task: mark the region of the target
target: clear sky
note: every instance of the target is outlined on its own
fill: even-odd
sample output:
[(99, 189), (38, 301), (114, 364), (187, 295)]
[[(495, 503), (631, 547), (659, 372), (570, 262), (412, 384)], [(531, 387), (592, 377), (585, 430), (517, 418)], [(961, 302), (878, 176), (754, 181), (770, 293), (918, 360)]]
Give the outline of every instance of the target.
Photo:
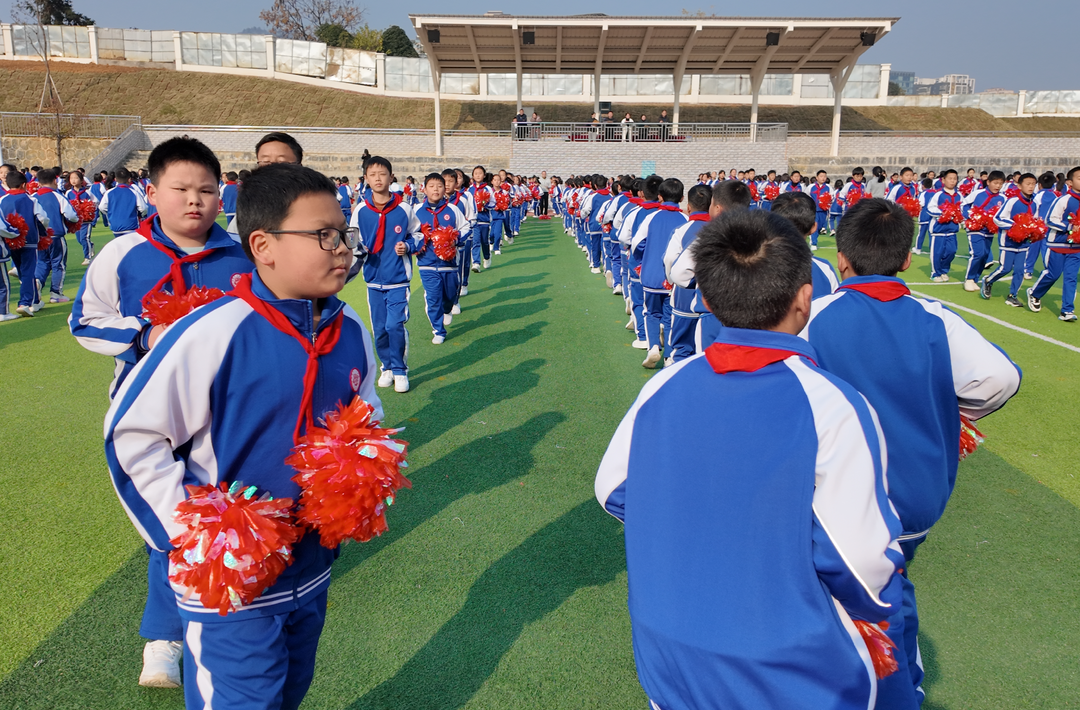
[[(381, 29), (396, 23), (412, 35), (407, 13), (481, 14), (492, 9), (511, 14), (578, 14), (584, 9), (624, 15), (678, 15), (683, 9), (719, 15), (760, 15), (796, 17), (860, 16), (897, 17), (902, 19), (882, 42), (863, 55), (863, 63), (891, 63), (894, 70), (914, 71), (920, 77), (937, 77), (949, 73), (968, 74), (976, 78), (976, 92), (991, 88), (1080, 90), (1080, 73), (1070, 64), (1080, 23), (1080, 0), (1041, 0), (1037, 2), (918, 0), (885, 3), (868, 0), (773, 0), (749, 4), (703, 0), (681, 0), (670, 5), (652, 0), (620, 0), (586, 6), (571, 0), (461, 0), (453, 1), (416, 0), (400, 3), (361, 1), (369, 25)], [(73, 0), (74, 9), (93, 18), (99, 26), (234, 32), (260, 25), (257, 14), (273, 0)], [(4, 21), (11, 21), (11, 0), (0, 0), (0, 12)]]

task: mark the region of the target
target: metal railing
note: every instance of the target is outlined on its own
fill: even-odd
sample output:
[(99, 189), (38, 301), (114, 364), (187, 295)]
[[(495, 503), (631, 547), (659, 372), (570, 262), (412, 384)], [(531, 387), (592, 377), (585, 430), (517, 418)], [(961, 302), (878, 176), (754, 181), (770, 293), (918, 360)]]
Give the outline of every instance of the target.
[[(755, 126), (749, 123), (648, 123), (632, 122), (586, 123), (532, 122), (512, 124), (513, 140), (524, 141), (602, 142), (667, 142), (720, 141), (749, 142), (755, 139)], [(756, 140), (760, 142), (784, 141), (787, 136), (787, 123), (757, 123), (756, 128)]]
[[(341, 135), (401, 135), (434, 136), (435, 129), (388, 128), (364, 128), (283, 126), (194, 125), (171, 124), (148, 124), (142, 127), (148, 131), (161, 131), (189, 133), (193, 134), (203, 131), (245, 133), (259, 133), (276, 132)], [(511, 130), (459, 129), (449, 129), (442, 132), (444, 136), (471, 136), (508, 138), (511, 134)]]
[[(1071, 131), (1027, 131), (1019, 130), (963, 131), (941, 130), (920, 130), (842, 130), (840, 134), (842, 138), (936, 138), (961, 138), (974, 137), (997, 138), (1073, 138), (1080, 137), (1080, 132)], [(831, 135), (830, 131), (816, 131), (797, 130), (788, 132), (788, 137), (827, 137)]]
[[(141, 116), (113, 115), (61, 114), (59, 130), (66, 138), (95, 138), (116, 139), (126, 130), (132, 126), (141, 126)], [(57, 135), (57, 115), (52, 113), (30, 113), (0, 112), (0, 135), (7, 137), (37, 137)]]

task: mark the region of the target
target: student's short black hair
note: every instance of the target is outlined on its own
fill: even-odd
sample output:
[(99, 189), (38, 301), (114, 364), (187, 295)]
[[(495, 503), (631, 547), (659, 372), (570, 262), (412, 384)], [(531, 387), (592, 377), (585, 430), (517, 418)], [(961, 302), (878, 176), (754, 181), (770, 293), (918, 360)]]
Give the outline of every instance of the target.
[(856, 167), (852, 172), (852, 176), (860, 176), (865, 175), (864, 169), (861, 167)]
[(1043, 189), (1052, 189), (1056, 183), (1056, 178), (1052, 172), (1048, 172), (1039, 177), (1038, 180), (1039, 186)]
[(381, 156), (372, 156), (367, 159), (366, 163), (363, 168), (365, 176), (372, 166), (379, 166), (384, 167), (393, 179), (393, 171), (391, 162), (387, 159)]
[(22, 187), (27, 183), (25, 176), (22, 172), (15, 170), (17, 171), (9, 171), (5, 178), (5, 183), (8, 188), (14, 190)]
[(950, 168), (941, 172), (938, 176), (938, 178), (943, 179), (949, 174), (958, 175), (957, 170)]
[(607, 177), (601, 174), (596, 174), (592, 176), (592, 184), (595, 189), (602, 189), (606, 188), (608, 182)]
[(634, 190), (634, 185), (636, 181), (632, 176), (628, 175), (624, 175), (619, 178), (620, 189), (624, 192), (628, 192)]
[(841, 179), (836, 179), (834, 185), (834, 189), (838, 189), (837, 190), (841, 189), (844, 185), (844, 181)]
[(41, 169), (36, 176), (37, 181), (43, 184), (56, 182), (57, 176), (56, 172), (50, 169)]
[(772, 211), (789, 220), (802, 235), (809, 235), (816, 226), (816, 214), (817, 206), (812, 198), (806, 192), (787, 192), (778, 196), (772, 203)]
[(1016, 182), (1019, 184), (1028, 179), (1034, 180), (1038, 183), (1038, 179), (1033, 173), (1027, 172), (1029, 173), (1024, 173), (1020, 175)]
[(644, 189), (644, 180), (640, 178), (634, 178), (633, 183), (631, 189), (635, 196), (639, 193), (643, 193)]
[(445, 177), (448, 176), (453, 176), (457, 181), (457, 170), (450, 168), (445, 168), (440, 174)]
[(287, 217), (294, 202), (302, 196), (312, 194), (325, 193), (338, 202), (340, 197), (332, 181), (323, 174), (302, 165), (287, 163), (274, 163), (256, 168), (238, 193), (236, 223), (242, 246), (247, 256), (253, 261), (250, 245), (250, 234), (257, 230), (277, 230)]
[(901, 176), (905, 173), (909, 172), (914, 173), (914, 170), (910, 167), (905, 167), (901, 169), (900, 174)]
[(658, 190), (664, 179), (658, 175), (650, 175), (643, 183), (643, 190), (644, 196), (648, 201), (655, 201), (659, 194)]
[(823, 169), (819, 169), (816, 173), (815, 175), (827, 174), (827, 171)]
[(692, 246), (698, 288), (711, 311), (724, 326), (763, 330), (777, 326), (787, 315), (795, 298), (802, 286), (811, 283), (811, 252), (805, 239), (788, 220), (767, 211), (731, 210), (723, 213), (705, 225)]
[(681, 203), (684, 196), (684, 187), (682, 181), (676, 178), (669, 178), (662, 181), (658, 188), (658, 196), (665, 202)]
[(247, 169), (241, 169), (237, 174), (238, 180), (242, 182), (246, 180), (250, 175), (251, 171)]
[(836, 242), (838, 252), (844, 255), (856, 273), (861, 276), (879, 275), (884, 276), (895, 276), (902, 268), (908, 257), (914, 225), (913, 219), (905, 209), (898, 204), (881, 198), (870, 198), (859, 201), (847, 211), (837, 227)]
[(932, 189), (934, 184), (934, 180), (928, 177), (923, 178), (921, 183), (924, 189)]
[(302, 163), (303, 154), (303, 150), (299, 143), (290, 134), (283, 132), (271, 132), (262, 137), (255, 146), (256, 157), (261, 148), (266, 144), (275, 142), (279, 142), (285, 144), (291, 149), (295, 156), (298, 164)]
[(425, 176), (423, 183), (426, 186), (430, 181), (435, 180), (442, 182), (445, 187), (445, 181), (441, 173), (436, 172), (432, 172)]
[(692, 187), (687, 194), (687, 198), (689, 207), (692, 212), (704, 212), (708, 211), (711, 203), (712, 195), (712, 188), (706, 185), (700, 184)]
[(102, 181), (102, 177), (100, 173), (95, 173), (93, 176), (93, 182), (95, 183), (99, 183)]
[(737, 208), (748, 208), (752, 200), (749, 188), (739, 180), (728, 180), (719, 183), (712, 188), (711, 202), (725, 210)]
[[(165, 141), (154, 148), (151, 153), (148, 160), (151, 182), (156, 185), (169, 165), (179, 162), (187, 162), (203, 166), (208, 170), (216, 183), (221, 171), (220, 162), (212, 150), (199, 140), (191, 138), (176, 137)], [(130, 177), (130, 172), (122, 169), (125, 174), (124, 180)], [(117, 170), (117, 178), (121, 178), (121, 171)]]
[(994, 170), (989, 173), (987, 180), (987, 182), (997, 180), (1006, 181), (1006, 176), (1004, 172), (999, 170)]
[(238, 178), (238, 174), (234, 171), (230, 171), (226, 173), (226, 179), (229, 181), (236, 181)]

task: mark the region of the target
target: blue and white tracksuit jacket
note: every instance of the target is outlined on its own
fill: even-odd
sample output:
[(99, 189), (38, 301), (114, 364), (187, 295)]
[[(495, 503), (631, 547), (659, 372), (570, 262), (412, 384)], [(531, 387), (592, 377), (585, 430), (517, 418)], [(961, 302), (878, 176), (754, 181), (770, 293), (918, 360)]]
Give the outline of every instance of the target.
[(700, 230), (707, 222), (707, 212), (692, 213), (690, 221), (674, 230), (664, 255), (664, 266), (668, 281), (673, 284), (670, 300), (672, 319), (670, 339), (672, 343), (672, 358), (676, 363), (706, 348), (711, 342), (703, 342), (699, 321), (709, 314), (694, 281), (689, 288), (675, 283), (671, 278), (672, 267), (680, 255), (687, 250), (696, 239)]
[(236, 182), (231, 181), (225, 183), (221, 190), (222, 210), (226, 217), (227, 221), (231, 221), (235, 217), (236, 211), (238, 186)]
[[(719, 343), (793, 351), (788, 358), (753, 371), (717, 374), (704, 353), (666, 368), (648, 381), (614, 434), (597, 474), (594, 493), (604, 509), (625, 523), (630, 615), (638, 677), (648, 697), (661, 710), (758, 710), (762, 708), (864, 710), (874, 706), (877, 681), (866, 647), (852, 620), (882, 621), (902, 604), (897, 569), (904, 561), (895, 540), (901, 528), (887, 497), (886, 458), (875, 414), (855, 388), (816, 366), (814, 349), (794, 335), (724, 328)], [(740, 412), (720, 429), (715, 424), (722, 412)]]
[(1047, 215), (1046, 221), (1048, 226), (1046, 266), (1031, 289), (1033, 297), (1040, 299), (1046, 294), (1057, 279), (1063, 277), (1061, 308), (1062, 313), (1074, 313), (1078, 269), (1080, 269), (1080, 241), (1070, 242), (1070, 219), (1080, 208), (1080, 195), (1070, 189), (1054, 201)]
[(608, 188), (591, 193), (583, 199), (579, 212), (580, 217), (585, 227), (585, 233), (586, 245), (589, 249), (591, 266), (598, 269), (605, 264), (605, 241), (601, 222), (603, 206), (613, 199)]
[(893, 186), (888, 192), (886, 197), (889, 201), (896, 202), (902, 197), (907, 196), (918, 199), (919, 195), (918, 186), (913, 182), (907, 185), (900, 183)]
[[(89, 266), (77, 293), (68, 322), (72, 334), (81, 345), (92, 352), (114, 357), (117, 362), (109, 392), (112, 397), (135, 365), (148, 349), (149, 323), (143, 316), (142, 299), (170, 269), (172, 261), (137, 232), (130, 232), (111, 240)], [(221, 227), (213, 224), (205, 246), (215, 252), (197, 262), (183, 264), (181, 268), (187, 288), (199, 286), (229, 291), (243, 274), (250, 273), (253, 267), (240, 245)], [(157, 241), (169, 247), (179, 256), (186, 254), (162, 232), (158, 219), (152, 218), (153, 235)]]
[(434, 335), (446, 337), (446, 329), (443, 323), (444, 316), (450, 313), (457, 300), (460, 289), (460, 266), (457, 259), (465, 243), (465, 236), (468, 232), (469, 223), (464, 213), (458, 207), (444, 200), (434, 205), (427, 201), (416, 208), (414, 213), (422, 230), (425, 225), (451, 227), (458, 231), (457, 250), (455, 257), (449, 261), (444, 261), (437, 256), (433, 247), (427, 243), (421, 231), (418, 236), (420, 245), (417, 257), (417, 265), (425, 292), (426, 310)]
[(936, 277), (948, 274), (957, 249), (957, 235), (960, 228), (959, 224), (951, 222), (944, 223), (939, 220), (943, 213), (943, 208), (947, 203), (962, 204), (964, 198), (957, 192), (948, 192), (943, 189), (931, 195), (927, 203), (927, 211), (931, 218), (929, 229), (931, 241), (932, 276)]
[[(11, 251), (4, 241), (0, 238), (0, 264), (10, 259), (18, 270), (20, 287), (18, 306), (32, 306), (36, 301), (37, 295), (36, 274), (39, 257), (37, 247), (39, 232), (45, 234), (43, 230), (49, 227), (49, 219), (41, 205), (22, 189), (11, 191), (4, 191), (0, 197), (0, 217), (3, 221), (2, 230), (12, 237), (17, 236), (17, 230), (6, 222), (7, 215), (15, 213), (22, 217), (27, 226), (26, 247)], [(3, 265), (0, 277), (0, 314), (6, 315), (9, 309), (10, 281), (7, 267)]]
[(108, 217), (110, 229), (118, 236), (138, 229), (142, 218), (148, 214), (148, 207), (141, 193), (131, 185), (119, 184), (104, 194), (99, 204), (99, 210)]
[[(966, 278), (972, 280), (978, 280), (981, 276), (986, 264), (992, 257), (992, 244), (995, 239), (994, 235), (985, 230), (967, 232), (970, 256), (966, 273)], [(1006, 197), (1002, 192), (992, 193), (987, 189), (974, 191), (965, 198), (963, 211), (965, 218), (969, 217), (973, 208), (977, 207), (988, 212), (992, 215), (996, 214), (1006, 201)]]
[[(52, 276), (50, 291), (53, 297), (63, 296), (64, 284), (66, 275), (68, 251), (66, 237), (68, 225), (74, 226), (79, 220), (70, 202), (60, 191), (54, 188), (40, 188), (35, 198), (38, 203), (46, 213), (52, 234), (52, 241), (48, 250), (39, 254), (35, 274), (39, 289), (44, 288), (47, 277)], [(36, 297), (39, 302), (42, 296), (39, 290)]]
[[(1037, 216), (1046, 221), (1053, 203), (1059, 197), (1055, 189), (1042, 189), (1035, 193), (1033, 200)], [(1025, 274), (1033, 274), (1036, 263), (1041, 254), (1045, 267), (1047, 250), (1046, 239), (1028, 244), (1028, 252), (1025, 259), (1024, 270)]]
[[(93, 228), (96, 224), (99, 216), (95, 209), (94, 219), (90, 222), (83, 223), (80, 227), (76, 234), (77, 240), (83, 249), (85, 259), (93, 258), (94, 253), (93, 244), (91, 237)], [(91, 200), (96, 206), (99, 200), (94, 195), (92, 190), (84, 189), (77, 190), (73, 188), (68, 190), (64, 193), (69, 202), (73, 202), (80, 200)]]
[[(994, 271), (985, 277), (986, 283), (992, 284), (1012, 271), (1013, 276), (1010, 286), (1010, 295), (1016, 295), (1022, 285), (1024, 272), (1024, 262), (1028, 253), (1029, 244), (1009, 238), (1008, 231), (1013, 226), (1016, 215), (1027, 213), (1037, 216), (1037, 209), (1032, 198), (1026, 198), (1022, 195), (1010, 198), (1000, 207), (995, 216), (995, 222), (998, 227), (997, 237), (1000, 257), (1000, 264)], [(1040, 242), (1035, 242), (1037, 248)]]

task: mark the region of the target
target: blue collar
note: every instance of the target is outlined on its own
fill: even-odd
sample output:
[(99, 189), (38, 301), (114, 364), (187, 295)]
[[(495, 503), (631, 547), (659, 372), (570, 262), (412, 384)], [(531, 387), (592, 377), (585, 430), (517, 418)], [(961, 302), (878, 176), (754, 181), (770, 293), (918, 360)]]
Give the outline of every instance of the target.
[(866, 276), (855, 276), (843, 279), (843, 284), (860, 284), (884, 282), (893, 282), (906, 285), (905, 281), (899, 277), (892, 277), (880, 275), (870, 275)]
[(771, 331), (735, 328), (724, 326), (720, 330), (715, 342), (744, 346), (784, 350), (789, 350), (809, 359), (814, 362), (818, 361), (815, 349), (805, 340), (795, 335)]
[(314, 332), (322, 330), (346, 305), (334, 295), (325, 299), (320, 315), (319, 327), (313, 330), (313, 302), (305, 299), (278, 299), (265, 285), (256, 269), (252, 275), (252, 293), (260, 299), (270, 304), (289, 319), (299, 332), (306, 337), (310, 338)]
[[(206, 249), (219, 249), (238, 245), (236, 241), (228, 232), (215, 222), (211, 227), (208, 239), (205, 244)], [(159, 215), (154, 215), (152, 223), (152, 233), (155, 239), (180, 254), (185, 254), (184, 250), (176, 245), (162, 230)]]

